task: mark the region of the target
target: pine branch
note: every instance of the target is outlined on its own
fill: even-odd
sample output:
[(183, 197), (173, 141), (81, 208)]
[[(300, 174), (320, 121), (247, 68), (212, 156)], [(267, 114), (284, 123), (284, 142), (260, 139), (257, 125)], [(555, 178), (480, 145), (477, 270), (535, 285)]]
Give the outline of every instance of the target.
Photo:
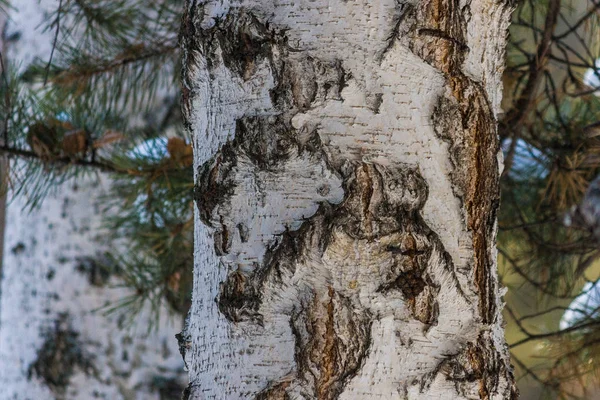
[(531, 108), (532, 102), (536, 95), (540, 80), (543, 76), (542, 72), (548, 56), (552, 42), (552, 38), (560, 10), (561, 4), (561, 0), (550, 0), (550, 4), (547, 11), (545, 24), (542, 38), (539, 43), (535, 57), (530, 64), (529, 69), (529, 74), (525, 87), (521, 92), (520, 96), (515, 103), (512, 109), (507, 113), (505, 118), (500, 125), (503, 130), (501, 136), (505, 137), (512, 136), (512, 134), (522, 122), (524, 117), (528, 115)]
[(32, 151), (25, 150), (9, 146), (3, 145), (0, 148), (0, 152), (11, 155), (15, 155), (23, 158), (36, 159), (43, 162), (60, 164), (65, 166), (72, 165), (76, 165), (94, 168), (104, 172), (120, 172), (112, 165), (95, 161), (91, 161), (83, 159), (64, 157), (59, 158), (48, 161), (43, 160), (39, 155)]
[(141, 63), (156, 57), (169, 55), (178, 50), (177, 44), (168, 44), (149, 48), (143, 43), (134, 44), (127, 48), (110, 60), (106, 60), (90, 59), (89, 54), (83, 54), (79, 57), (86, 60), (84, 65), (74, 65), (67, 69), (58, 69), (53, 72), (54, 77), (50, 79), (53, 83), (61, 85), (68, 84), (81, 79), (89, 79), (97, 75), (109, 73), (134, 63)]

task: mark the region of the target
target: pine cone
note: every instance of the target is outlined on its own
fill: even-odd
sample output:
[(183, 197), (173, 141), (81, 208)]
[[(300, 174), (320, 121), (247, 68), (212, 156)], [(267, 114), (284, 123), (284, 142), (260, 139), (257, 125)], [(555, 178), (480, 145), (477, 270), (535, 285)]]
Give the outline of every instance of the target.
[(62, 150), (64, 155), (71, 158), (80, 158), (84, 156), (87, 150), (88, 146), (88, 136), (84, 129), (80, 129), (78, 130), (72, 131), (65, 133), (62, 142)]
[(58, 130), (54, 126), (50, 126), (42, 122), (39, 122), (29, 126), (27, 136), (27, 141), (32, 151), (41, 159), (45, 161), (49, 161), (59, 157), (61, 149)]

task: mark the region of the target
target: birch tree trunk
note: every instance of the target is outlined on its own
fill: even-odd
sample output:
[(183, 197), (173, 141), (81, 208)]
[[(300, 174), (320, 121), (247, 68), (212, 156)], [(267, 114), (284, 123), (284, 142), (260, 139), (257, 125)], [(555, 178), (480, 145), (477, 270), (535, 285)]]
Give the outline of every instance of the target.
[[(97, 309), (116, 303), (132, 293), (132, 289), (114, 288), (123, 282), (111, 273), (98, 262), (103, 252), (112, 250), (102, 229), (104, 201), (111, 180), (108, 176), (103, 175), (62, 183), (44, 200), (39, 209), (30, 212), (25, 197), (11, 198), (13, 194), (9, 190), (0, 296), (0, 400), (106, 399), (117, 400), (172, 400), (183, 390), (183, 364), (173, 337), (181, 325), (181, 319), (174, 315), (168, 323), (166, 306), (162, 308), (160, 326), (149, 334), (148, 327), (156, 316), (150, 313), (138, 316), (135, 327), (127, 329), (118, 314), (108, 317)], [(18, 0), (11, 6), (6, 36), (14, 39), (7, 45), (8, 55), (3, 52), (5, 66), (10, 61), (20, 65), (22, 71), (37, 57), (47, 61), (51, 48), (53, 35), (43, 34), (43, 19), (58, 6), (58, 1)], [(18, 170), (26, 161), (12, 161), (10, 165)]]
[(204, 1), (188, 0), (182, 31), (184, 54), (184, 111), (188, 128), (195, 138), (196, 195), (197, 209), (194, 300), (187, 324), (179, 339), (190, 374), (189, 399), (509, 399), (517, 396), (503, 334), (501, 290), (497, 281), (495, 241), (500, 160), (495, 119), (499, 110), (504, 48), (511, 7), (505, 0), (336, 0)]
[(103, 215), (101, 200), (109, 181), (89, 179), (78, 184), (66, 183), (61, 186), (59, 195), (46, 197), (40, 209), (30, 213), (24, 207), (24, 199), (13, 200), (8, 206), (0, 321), (0, 400), (83, 400), (94, 399), (129, 400), (173, 400), (183, 388), (181, 360), (173, 337), (180, 324), (165, 321), (167, 310), (163, 309), (160, 327), (149, 334), (147, 327), (154, 315), (144, 314), (137, 318), (135, 326), (128, 328), (117, 315), (106, 316), (97, 309), (113, 304), (131, 294), (131, 289), (113, 288), (120, 283), (119, 278), (111, 275), (99, 262), (99, 256), (109, 248), (105, 240), (99, 240)]

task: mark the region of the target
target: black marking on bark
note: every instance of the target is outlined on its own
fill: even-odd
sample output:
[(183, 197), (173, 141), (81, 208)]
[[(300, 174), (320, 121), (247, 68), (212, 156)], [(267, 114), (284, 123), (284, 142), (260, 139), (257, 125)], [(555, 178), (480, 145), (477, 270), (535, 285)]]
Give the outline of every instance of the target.
[(449, 358), (453, 356), (454, 355), (448, 356), (441, 359), (432, 370), (423, 375), (420, 380), (416, 382), (419, 386), (420, 393), (423, 393), (430, 388), (435, 378), (442, 370), (447, 363)]
[(105, 257), (78, 257), (76, 266), (75, 267), (76, 271), (87, 276), (88, 281), (92, 286), (103, 287), (109, 280), (113, 270), (109, 263), (108, 259)]
[(405, 256), (415, 256), (425, 254), (425, 251), (416, 249), (404, 249), (400, 246), (394, 245), (388, 245), (387, 250), (393, 254), (397, 254)]
[(46, 275), (46, 279), (49, 281), (52, 281), (54, 279), (56, 272), (54, 268), (50, 268), (47, 273)]
[(316, 71), (315, 60), (309, 56), (299, 58), (296, 62), (291, 60), (285, 64), (284, 73), (284, 78), (281, 82), (290, 82), (291, 86), (289, 90), (291, 93), (295, 104), (301, 112), (309, 108), (311, 104), (315, 99), (317, 95), (318, 85), (316, 78)]
[(192, 340), (191, 334), (189, 331), (189, 322), (190, 314), (188, 314), (185, 319), (183, 328), (181, 332), (175, 335), (175, 337), (178, 343), (178, 348), (184, 362), (186, 369), (190, 369), (186, 361), (186, 355), (187, 351), (191, 348)]
[(425, 280), (415, 271), (401, 272), (396, 279), (390, 283), (386, 283), (380, 286), (376, 291), (384, 293), (394, 289), (401, 290), (405, 297), (412, 300), (422, 292), (426, 285)]
[(366, 103), (370, 110), (375, 114), (379, 114), (380, 107), (383, 102), (383, 94), (381, 93), (375, 93), (367, 96)]
[(231, 232), (236, 228), (224, 228), (223, 219), (219, 215), (219, 209), (229, 202), (234, 193), (236, 182), (235, 175), (239, 160), (243, 159), (250, 162), (260, 171), (271, 171), (279, 167), (292, 157), (297, 157), (305, 152), (309, 152), (314, 159), (323, 159), (327, 164), (327, 159), (322, 149), (322, 145), (317, 134), (313, 133), (305, 143), (301, 143), (297, 133), (283, 116), (277, 117), (247, 117), (237, 121), (235, 138), (223, 146), (221, 150), (215, 157), (204, 164), (200, 169), (194, 191), (194, 195), (201, 220), (207, 225), (218, 229), (218, 243), (215, 248), (220, 255), (228, 253), (232, 238)]
[(286, 48), (279, 51), (283, 53), (283, 58), (276, 64), (275, 75), (277, 79), (277, 86), (270, 91), (271, 99), (275, 108), (291, 116), (299, 112), (307, 111), (317, 98), (322, 101), (331, 99), (340, 100), (344, 82), (344, 70), (340, 61), (325, 61), (316, 59), (303, 53), (297, 54), (291, 52)]
[(389, 51), (393, 48), (393, 46), (397, 39), (405, 35), (406, 33), (403, 28), (407, 25), (407, 21), (413, 20), (415, 16), (415, 8), (413, 4), (409, 3), (402, 3), (398, 4), (399, 8), (394, 25), (392, 32), (386, 40), (386, 45), (381, 53), (378, 57), (379, 62), (381, 62)]
[(329, 194), (331, 189), (329, 185), (323, 184), (324, 185), (320, 185), (317, 189), (317, 194), (318, 194), (323, 197), (325, 197)]
[[(413, 317), (429, 327), (436, 325), (439, 312), (439, 307), (437, 301), (437, 296), (440, 287), (433, 282), (426, 270), (434, 248), (443, 249), (440, 239), (433, 231), (429, 230), (419, 214), (415, 213), (409, 218), (416, 223), (410, 226), (411, 231), (405, 234), (403, 239), (398, 245), (388, 246), (395, 260), (394, 264), (389, 272), (390, 279), (382, 284), (377, 290), (377, 292), (385, 293), (391, 290), (400, 290), (407, 301)], [(453, 269), (453, 265), (448, 253), (444, 252), (442, 256), (447, 270), (452, 274), (455, 286), (459, 294), (463, 295)], [(427, 243), (418, 245), (414, 237), (415, 232), (422, 237), (427, 238)]]
[(199, 386), (196, 384), (190, 383), (184, 390), (181, 397), (181, 400), (190, 400), (191, 396), (194, 391), (194, 389), (198, 389)]
[(219, 48), (223, 62), (228, 69), (236, 73), (245, 80), (250, 79), (255, 72), (258, 64), (264, 60), (272, 60), (272, 45), (277, 41), (275, 33), (270, 30), (252, 14), (243, 12), (236, 15), (230, 14), (214, 28), (210, 32), (209, 47), (207, 55), (208, 59), (217, 59), (215, 49)]
[(45, 340), (42, 346), (38, 352), (36, 360), (29, 366), (28, 373), (29, 380), (34, 374), (38, 377), (55, 393), (59, 395), (63, 395), (68, 387), (72, 376), (78, 368), (88, 375), (97, 375), (97, 371), (92, 361), (92, 356), (84, 352), (83, 345), (79, 339), (79, 334), (71, 328), (69, 314), (60, 314), (58, 318), (54, 323), (54, 327), (43, 333)]
[[(246, 9), (239, 12), (228, 14), (226, 18), (216, 21), (215, 27), (205, 30), (199, 29), (191, 22), (191, 18), (184, 16), (184, 29), (194, 32), (198, 39), (184, 41), (184, 61), (191, 65), (184, 70), (190, 71), (200, 64), (194, 55), (203, 54), (209, 71), (222, 65), (246, 81), (252, 78), (260, 64), (267, 62), (277, 86), (269, 91), (275, 108), (290, 115), (308, 109), (316, 98), (327, 99), (332, 88), (337, 88), (337, 97), (343, 87), (339, 87), (341, 66), (340, 62), (328, 62), (317, 60), (310, 56), (301, 53), (289, 46), (285, 30), (275, 30)], [(193, 83), (184, 80), (184, 114), (187, 121), (190, 114), (191, 100), (194, 96)]]
[(26, 247), (24, 243), (20, 242), (19, 241), (11, 250), (12, 254), (15, 255), (19, 255), (23, 253), (25, 251)]
[(249, 237), (249, 230), (245, 223), (239, 223), (237, 226), (238, 231), (240, 239), (240, 240), (242, 243), (246, 243), (248, 241)]
[(218, 256), (222, 256), (228, 254), (231, 248), (232, 242), (232, 237), (227, 226), (224, 222), (222, 215), (221, 217), (220, 228), (214, 232), (214, 241), (215, 251)]
[(220, 311), (226, 318), (232, 322), (252, 321), (262, 326), (262, 316), (259, 311), (262, 296), (257, 285), (257, 278), (252, 276), (247, 276), (240, 271), (236, 271), (229, 274), (226, 281), (221, 284), (221, 288), (217, 302)]
[(284, 161), (290, 159), (290, 154), (294, 149), (299, 149), (299, 145), (293, 136), (295, 130), (281, 118), (277, 118), (271, 122), (268, 118), (256, 117), (248, 117), (237, 121), (234, 144), (246, 156), (257, 166), (262, 170), (268, 170), (278, 166)]
[(499, 393), (500, 377), (512, 374), (510, 365), (507, 365), (499, 350), (490, 345), (492, 341), (490, 332), (483, 330), (475, 342), (468, 343), (456, 354), (449, 355), (439, 362), (435, 369), (425, 376), (421, 382), (421, 391), (429, 387), (438, 374), (442, 374), (454, 384), (457, 395), (467, 398), (471, 391), (473, 382), (485, 382), (484, 386), (480, 383), (480, 398), (490, 398), (494, 395), (500, 395), (504, 398), (513, 400), (517, 399), (518, 393), (517, 389), (509, 383), (506, 388), (505, 393)]
[(349, 84), (353, 77), (352, 73), (343, 69), (341, 61), (339, 63), (342, 72), (339, 76), (339, 96), (342, 101), (343, 101), (343, 96), (342, 98), (341, 94), (344, 88), (346, 88)]
[(194, 188), (194, 196), (199, 212), (200, 219), (207, 225), (214, 227), (217, 225), (211, 219), (215, 209), (221, 200), (233, 194), (233, 182), (230, 175), (237, 164), (237, 160), (230, 146), (225, 145), (219, 154), (200, 167), (197, 182)]

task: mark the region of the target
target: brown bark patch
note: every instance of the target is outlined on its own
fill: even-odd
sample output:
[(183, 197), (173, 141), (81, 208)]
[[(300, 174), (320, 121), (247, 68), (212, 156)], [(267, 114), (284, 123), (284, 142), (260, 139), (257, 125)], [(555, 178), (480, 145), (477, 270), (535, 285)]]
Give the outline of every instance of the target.
[(312, 353), (320, 359), (318, 363), (322, 366), (321, 369), (322, 373), (317, 382), (317, 392), (319, 398), (324, 398), (330, 390), (336, 374), (336, 365), (337, 357), (335, 345), (336, 339), (334, 325), (334, 314), (335, 310), (333, 300), (335, 292), (330, 286), (328, 290), (329, 301), (325, 302), (326, 312), (326, 317), (324, 322), (325, 330), (323, 348), (322, 354), (318, 354), (320, 349), (316, 348), (316, 353)]
[(448, 103), (438, 108), (446, 112), (435, 113), (434, 122), (438, 134), (450, 142), (454, 168), (452, 178), (465, 209), (468, 227), (472, 234), (473, 252), (474, 281), (479, 293), (479, 312), (483, 323), (492, 323), (496, 315), (495, 286), (492, 274), (495, 261), (490, 252), (490, 244), (494, 239), (494, 225), (499, 199), (499, 179), (497, 157), (499, 147), (496, 130), (496, 122), (485, 92), (482, 86), (464, 74), (462, 68), (465, 52), (469, 50), (465, 43), (466, 20), (457, 0), (430, 0), (422, 3), (417, 13), (417, 26), (415, 27), (413, 52), (443, 73), (447, 80), (448, 88), (447, 94), (439, 102)]
[[(496, 121), (485, 91), (482, 85), (466, 75), (462, 70), (465, 54), (469, 49), (465, 42), (468, 14), (468, 7), (461, 10), (459, 0), (425, 0), (418, 8), (412, 33), (411, 50), (425, 61), (440, 71), (446, 77), (447, 89), (445, 94), (440, 100), (433, 118), (435, 132), (450, 144), (450, 157), (454, 167), (451, 177), (456, 195), (461, 199), (467, 221), (467, 226), (472, 235), (473, 256), (472, 260), (474, 284), (477, 290), (479, 299), (479, 314), (483, 324), (494, 324), (497, 314), (497, 286), (495, 278), (495, 260), (491, 252), (495, 238), (494, 228), (499, 200), (499, 175), (497, 157), (499, 146)], [(461, 382), (479, 382), (479, 395), (481, 399), (488, 399), (497, 391), (500, 378), (508, 383), (509, 392), (503, 394), (505, 398), (515, 398), (517, 394), (509, 364), (505, 366), (506, 358), (495, 349), (493, 340), (488, 336), (485, 340), (481, 339), (475, 344), (469, 344), (466, 349), (445, 365), (446, 375), (456, 383), (459, 394)]]
[(302, 387), (301, 392), (305, 395), (310, 393), (315, 399), (330, 400), (337, 399), (348, 381), (359, 369), (367, 353), (370, 342), (370, 329), (372, 318), (368, 313), (357, 311), (352, 305), (350, 300), (342, 296), (329, 287), (326, 294), (315, 293), (309, 303), (301, 306), (303, 310), (292, 314), (292, 326), (296, 341), (296, 354), (297, 372), (294, 378), (286, 377), (280, 382), (268, 388), (256, 396), (255, 400), (282, 400), (291, 398), (288, 391)]
[[(467, 384), (463, 389), (463, 385), (470, 382), (479, 382), (479, 399), (486, 400), (490, 399), (493, 394), (498, 394), (499, 386), (502, 377), (511, 376), (510, 365), (505, 364), (504, 359), (494, 347), (489, 332), (484, 332), (479, 337), (476, 342), (470, 343), (460, 352), (444, 361), (440, 367), (440, 371), (450, 380), (454, 382), (458, 393), (464, 394), (468, 388)], [(501, 393), (505, 399), (514, 399), (518, 398), (518, 390), (511, 379), (505, 389), (505, 393)]]
[(297, 333), (306, 330), (307, 336), (298, 335), (297, 350), (296, 355), (298, 364), (304, 367), (298, 369), (305, 380), (314, 380), (314, 391), (316, 398), (326, 400), (336, 399), (342, 391), (349, 377), (353, 376), (358, 370), (367, 352), (370, 341), (370, 330), (371, 320), (370, 315), (364, 312), (356, 312), (350, 300), (345, 298), (329, 287), (325, 296), (315, 296), (311, 304), (306, 307), (306, 313), (297, 316), (294, 321)]

